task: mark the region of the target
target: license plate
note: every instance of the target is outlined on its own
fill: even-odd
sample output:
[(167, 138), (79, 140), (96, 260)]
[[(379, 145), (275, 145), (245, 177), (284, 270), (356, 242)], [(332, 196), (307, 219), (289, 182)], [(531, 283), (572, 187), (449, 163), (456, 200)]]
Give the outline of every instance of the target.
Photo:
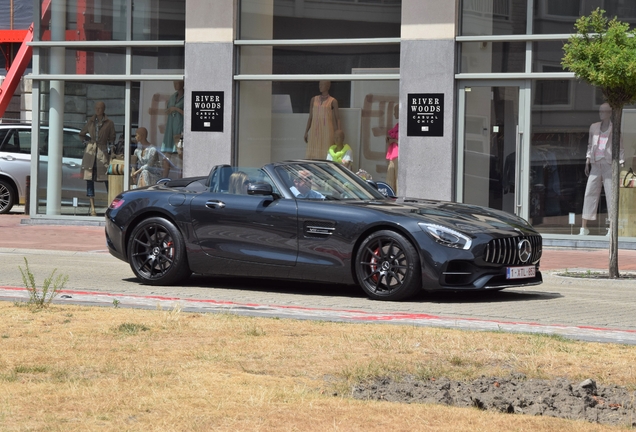
[(509, 267), (505, 270), (507, 271), (506, 278), (509, 279), (513, 279), (532, 278), (536, 276), (536, 266), (525, 266), (523, 267)]

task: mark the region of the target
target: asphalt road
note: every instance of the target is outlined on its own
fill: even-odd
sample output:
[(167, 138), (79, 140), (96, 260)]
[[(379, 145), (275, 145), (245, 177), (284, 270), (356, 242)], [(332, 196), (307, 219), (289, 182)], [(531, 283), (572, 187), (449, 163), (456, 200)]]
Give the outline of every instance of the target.
[[(369, 300), (358, 287), (349, 286), (194, 276), (181, 286), (153, 287), (139, 284), (127, 263), (117, 260), (106, 251), (103, 226), (38, 224), (19, 213), (0, 216), (0, 300), (14, 301), (28, 298), (20, 271), (26, 257), (39, 286), (56, 268), (57, 273), (70, 276), (65, 289), (55, 300), (62, 303), (91, 304), (112, 307), (115, 301), (122, 307), (171, 308), (178, 306), (184, 311), (227, 312), (251, 315), (357, 322), (378, 322), (473, 329), (559, 334), (580, 339), (636, 343), (636, 279), (605, 280), (558, 276), (566, 270), (583, 272), (607, 269), (607, 251), (600, 250), (544, 249), (541, 265), (545, 284), (528, 288), (466, 294), (423, 294), (408, 302), (381, 302)], [(622, 273), (636, 271), (636, 250), (620, 250), (619, 262)]]
[[(465, 328), (508, 329), (514, 331), (533, 331), (564, 334), (585, 339), (619, 341), (636, 344), (636, 279), (607, 280), (561, 277), (557, 271), (544, 273), (544, 284), (530, 288), (465, 294), (423, 294), (408, 302), (382, 302), (369, 300), (358, 287), (348, 286), (194, 276), (181, 286), (156, 287), (139, 284), (128, 265), (103, 252), (75, 252), (0, 248), (0, 297), (8, 300), (25, 295), (20, 267), (25, 268), (25, 257), (39, 285), (54, 269), (69, 276), (65, 294), (58, 300), (109, 305), (115, 299), (130, 307), (169, 307), (179, 302), (182, 308), (205, 311), (231, 310), (238, 313), (257, 315), (356, 321), (382, 321)], [(589, 329), (597, 336), (584, 336)], [(617, 337), (609, 334), (617, 331), (621, 334)]]

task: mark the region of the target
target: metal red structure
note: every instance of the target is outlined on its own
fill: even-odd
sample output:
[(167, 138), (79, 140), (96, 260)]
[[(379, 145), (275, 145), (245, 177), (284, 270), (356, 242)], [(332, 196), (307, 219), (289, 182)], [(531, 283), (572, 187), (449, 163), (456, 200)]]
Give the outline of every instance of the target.
[[(27, 44), (33, 40), (33, 23), (28, 30), (5, 30), (0, 32), (0, 41), (3, 45), (18, 42), (22, 43), (12, 62), (7, 52), (3, 49), (4, 56), (7, 61), (8, 71), (0, 87), (0, 118), (4, 117), (5, 112), (18, 85), (23, 74), (31, 59), (32, 53), (32, 48)], [(51, 1), (45, 0), (42, 5), (42, 20), (48, 15)], [(22, 40), (17, 39), (22, 34)]]
[[(0, 119), (4, 117), (7, 108), (32, 57), (32, 48), (28, 45), (33, 39), (33, 24), (26, 30), (0, 30), (0, 50), (5, 58), (7, 73), (4, 80), (0, 86)], [(111, 36), (112, 22), (112, 16), (102, 14), (96, 11), (95, 0), (77, 0), (77, 30), (66, 30), (65, 40), (87, 40), (87, 35), (90, 40), (109, 40)], [(86, 50), (76, 50), (76, 74), (88, 74), (93, 73), (93, 53)], [(42, 23), (49, 21), (51, 0), (42, 0)], [(50, 40), (50, 30), (43, 30), (41, 40)], [(13, 58), (11, 50), (16, 42), (22, 44)], [(112, 9), (112, 2), (107, 1), (101, 4), (100, 8)]]

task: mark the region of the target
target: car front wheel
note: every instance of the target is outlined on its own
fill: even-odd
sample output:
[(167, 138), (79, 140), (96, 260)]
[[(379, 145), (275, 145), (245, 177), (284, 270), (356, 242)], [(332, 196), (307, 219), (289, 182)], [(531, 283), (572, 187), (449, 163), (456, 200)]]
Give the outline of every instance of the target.
[(385, 300), (401, 300), (412, 296), (421, 289), (421, 272), (419, 256), (411, 243), (402, 235), (394, 231), (382, 230), (369, 235), (360, 245), (356, 257), (355, 269), (358, 282), (362, 288), (372, 299)]
[(12, 186), (4, 180), (0, 180), (0, 214), (5, 214), (9, 212), (12, 208), (16, 201), (16, 194)]
[(191, 272), (188, 265), (183, 237), (177, 228), (169, 221), (160, 217), (152, 217), (141, 222), (135, 227), (128, 243), (128, 258), (130, 266), (139, 280), (146, 284), (155, 285), (170, 285), (186, 279), (190, 276)]

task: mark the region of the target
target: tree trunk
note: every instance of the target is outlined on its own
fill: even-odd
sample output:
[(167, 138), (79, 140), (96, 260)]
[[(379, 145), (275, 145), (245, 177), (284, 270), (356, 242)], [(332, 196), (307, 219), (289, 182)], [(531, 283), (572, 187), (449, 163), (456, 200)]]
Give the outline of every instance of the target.
[(610, 223), (609, 265), (609, 278), (619, 278), (618, 259), (618, 223), (619, 205), (620, 183), (620, 159), (621, 153), (620, 149), (621, 135), (621, 126), (623, 106), (613, 107), (611, 116), (612, 126), (612, 141), (611, 145), (612, 155), (612, 188), (611, 192), (609, 213)]

